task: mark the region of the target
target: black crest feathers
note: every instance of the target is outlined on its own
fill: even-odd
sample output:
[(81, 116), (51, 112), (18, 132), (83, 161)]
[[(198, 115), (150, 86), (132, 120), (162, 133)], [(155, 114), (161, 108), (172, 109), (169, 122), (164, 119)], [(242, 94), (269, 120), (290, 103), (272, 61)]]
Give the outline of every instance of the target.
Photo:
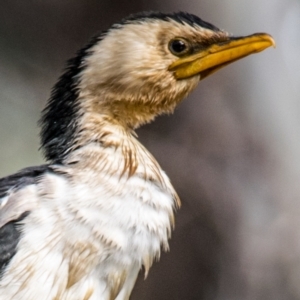
[(143, 12), (135, 14), (133, 14), (122, 20), (120, 24), (124, 24), (129, 23), (143, 21), (148, 19), (149, 20), (154, 19), (159, 20), (168, 21), (172, 20), (182, 24), (187, 24), (191, 26), (198, 26), (214, 31), (220, 31), (220, 29), (210, 23), (207, 22), (195, 15), (184, 12), (170, 13), (164, 13), (152, 11), (148, 12)]
[(84, 60), (90, 53), (90, 48), (101, 39), (101, 35), (98, 35), (91, 40), (89, 44), (80, 50), (74, 58), (70, 59), (67, 63), (67, 67), (65, 72), (59, 79), (53, 88), (50, 99), (46, 107), (42, 113), (42, 117), (39, 122), (42, 127), (41, 134), (41, 147), (47, 160), (56, 163), (61, 163), (63, 159), (67, 154), (74, 141), (77, 129), (77, 123), (79, 110), (78, 103), (78, 97), (79, 91), (78, 87), (79, 81), (79, 75), (85, 67)]

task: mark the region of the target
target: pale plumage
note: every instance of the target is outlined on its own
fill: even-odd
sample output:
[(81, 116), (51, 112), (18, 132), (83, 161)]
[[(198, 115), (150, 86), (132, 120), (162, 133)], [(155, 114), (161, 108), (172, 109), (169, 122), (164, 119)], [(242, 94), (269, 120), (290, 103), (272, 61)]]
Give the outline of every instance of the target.
[[(140, 269), (144, 267), (146, 276), (154, 260), (160, 256), (161, 248), (166, 251), (174, 222), (174, 212), (180, 205), (179, 199), (168, 178), (154, 158), (136, 139), (134, 129), (141, 125), (154, 119), (156, 115), (172, 112), (178, 103), (193, 90), (201, 79), (222, 66), (224, 62), (195, 69), (193, 57), (217, 45), (229, 45), (232, 41), (228, 34), (192, 15), (181, 13), (169, 15), (158, 13), (147, 13), (129, 17), (95, 38), (69, 62), (69, 67), (55, 86), (50, 100), (41, 118), (42, 132), (42, 146), (49, 164), (43, 166), (30, 168), (0, 180), (0, 300), (50, 299), (73, 300), (127, 300), (130, 295)], [(181, 60), (193, 70), (187, 70), (180, 64)], [(241, 57), (259, 50), (255, 48), (244, 53)], [(270, 38), (263, 35), (262, 40), (272, 43)], [(192, 63), (185, 62), (190, 56)], [(182, 70), (188, 74), (183, 76)]]

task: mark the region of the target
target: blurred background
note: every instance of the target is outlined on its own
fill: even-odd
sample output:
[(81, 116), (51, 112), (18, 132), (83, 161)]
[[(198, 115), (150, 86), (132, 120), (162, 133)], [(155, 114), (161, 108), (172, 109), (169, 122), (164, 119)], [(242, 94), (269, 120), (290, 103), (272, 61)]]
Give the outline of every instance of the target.
[(219, 300), (262, 299), (300, 299), (300, 98), (300, 0), (186, 0), (145, 1), (95, 0), (30, 0), (24, 1), (2, 0), (0, 11), (0, 175), (5, 176), (27, 166), (40, 164), (44, 161), (40, 153), (37, 121), (53, 86), (68, 59), (96, 33), (107, 28), (128, 14), (144, 10), (157, 10), (168, 12), (182, 10), (193, 13), (208, 21), (237, 35), (244, 35), (264, 31), (273, 35), (277, 43), (277, 49), (270, 49), (233, 64), (201, 82), (196, 91), (182, 103), (173, 116), (161, 117), (138, 131), (140, 139), (154, 155), (170, 177), (182, 200), (182, 208), (177, 215), (176, 229), (171, 240), (171, 252), (162, 255), (160, 263), (154, 265), (145, 282), (142, 273), (131, 299), (158, 300), (187, 300), (214, 299)]

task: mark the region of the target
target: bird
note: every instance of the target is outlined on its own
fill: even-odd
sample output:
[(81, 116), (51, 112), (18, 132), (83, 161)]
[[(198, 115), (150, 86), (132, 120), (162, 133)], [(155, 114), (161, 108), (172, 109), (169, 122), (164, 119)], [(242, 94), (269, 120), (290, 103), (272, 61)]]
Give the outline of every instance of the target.
[(7, 300), (89, 300), (128, 300), (141, 269), (147, 275), (153, 262), (159, 259), (161, 251), (169, 251), (169, 241), (174, 225), (174, 216), (180, 205), (180, 200), (168, 177), (153, 156), (139, 141), (135, 130), (160, 115), (173, 113), (175, 107), (195, 89), (199, 82), (216, 71), (237, 60), (276, 45), (270, 34), (262, 33), (236, 37), (194, 15), (185, 12), (165, 13), (150, 11), (131, 15), (98, 34), (70, 60), (54, 87), (39, 122), (41, 129), (41, 145), (46, 161), (44, 165), (26, 168), (0, 180), (0, 300)]

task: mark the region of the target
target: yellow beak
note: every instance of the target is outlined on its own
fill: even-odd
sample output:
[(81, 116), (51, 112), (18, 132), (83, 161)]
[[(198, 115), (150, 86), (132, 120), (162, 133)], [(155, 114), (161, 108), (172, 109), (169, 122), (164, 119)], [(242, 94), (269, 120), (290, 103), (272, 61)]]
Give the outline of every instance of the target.
[(275, 46), (275, 41), (271, 36), (265, 33), (258, 33), (244, 37), (230, 37), (228, 41), (216, 42), (203, 51), (197, 53), (177, 60), (169, 66), (169, 70), (174, 72), (175, 77), (178, 79), (185, 79), (196, 75), (200, 75), (200, 80), (201, 80), (211, 74), (223, 67), (235, 61), (251, 54), (259, 52), (271, 46)]

